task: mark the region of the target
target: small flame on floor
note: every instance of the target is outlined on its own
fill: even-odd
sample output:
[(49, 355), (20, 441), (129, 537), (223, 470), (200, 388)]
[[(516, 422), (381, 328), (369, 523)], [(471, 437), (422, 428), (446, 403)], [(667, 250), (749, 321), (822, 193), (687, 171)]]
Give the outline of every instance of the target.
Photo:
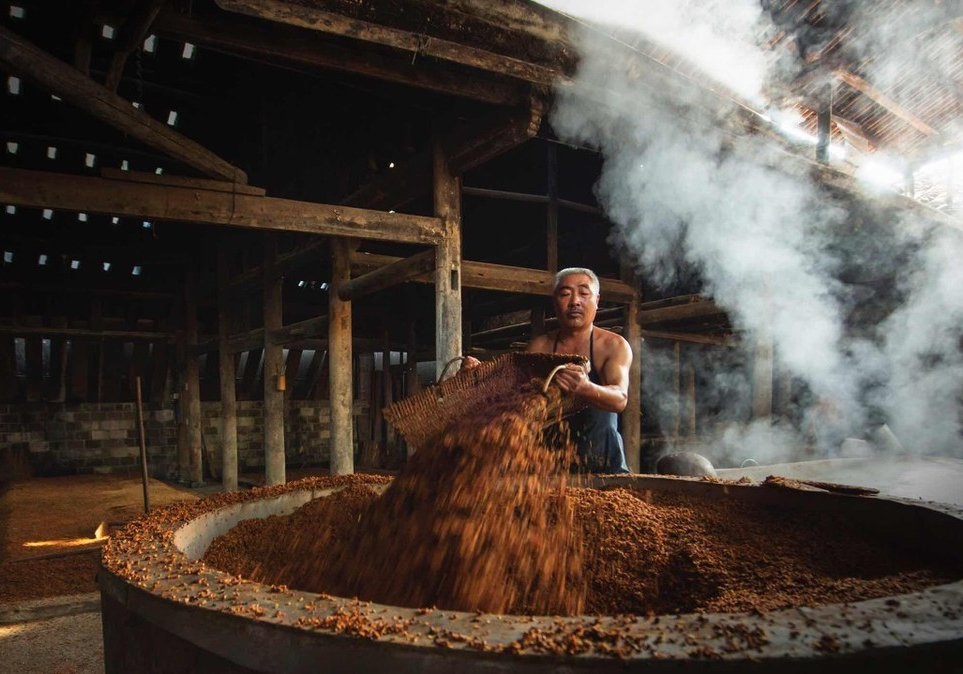
[(23, 543), (23, 547), (31, 548), (42, 547), (76, 547), (85, 545), (89, 545), (108, 539), (109, 535), (107, 532), (107, 523), (102, 521), (95, 530), (93, 538), (58, 539), (42, 541), (32, 541)]

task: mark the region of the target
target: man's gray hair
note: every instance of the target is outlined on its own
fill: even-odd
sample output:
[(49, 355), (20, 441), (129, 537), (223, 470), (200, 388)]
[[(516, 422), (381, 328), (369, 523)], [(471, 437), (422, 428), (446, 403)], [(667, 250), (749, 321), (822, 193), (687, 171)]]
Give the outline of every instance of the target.
[(575, 275), (585, 275), (589, 277), (590, 281), (590, 287), (595, 295), (599, 295), (600, 291), (600, 285), (598, 277), (591, 269), (578, 267), (571, 267), (560, 270), (554, 277), (552, 291), (555, 292), (563, 279), (568, 276)]

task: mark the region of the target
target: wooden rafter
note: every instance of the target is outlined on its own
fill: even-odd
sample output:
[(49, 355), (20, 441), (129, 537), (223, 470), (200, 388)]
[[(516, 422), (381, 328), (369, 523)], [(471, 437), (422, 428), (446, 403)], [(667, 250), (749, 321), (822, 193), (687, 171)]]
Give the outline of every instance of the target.
[(242, 184), (247, 182), (247, 173), (134, 106), (130, 102), (92, 80), (18, 35), (0, 26), (0, 67), (21, 77), (146, 144), (182, 162), (208, 176)]
[(125, 65), (130, 55), (144, 40), (165, 0), (138, 0), (134, 6), (133, 10), (120, 27), (120, 34), (117, 40), (117, 47), (112, 57), (105, 76), (105, 87), (111, 91), (116, 91), (122, 76)]
[[(548, 271), (472, 261), (462, 260), (462, 286), (468, 288), (475, 288), (546, 296), (551, 294), (554, 274)], [(614, 302), (631, 302), (635, 300), (636, 293), (634, 287), (614, 279), (600, 278), (602, 300)], [(354, 252), (351, 256), (351, 267), (353, 272), (364, 273), (403, 259), (398, 257), (378, 254)], [(432, 282), (431, 273), (410, 279), (421, 282)]]
[(845, 69), (837, 68), (834, 72), (835, 76), (847, 85), (863, 94), (888, 111), (901, 119), (922, 133), (928, 136), (938, 135), (938, 131), (861, 77)]
[(154, 185), (80, 176), (13, 169), (0, 167), (0, 202), (24, 207), (49, 208), (195, 223), (233, 226), (252, 229), (286, 231), (387, 241), (430, 244), (440, 241), (443, 235), (438, 218), (399, 214), (307, 202), (167, 185)]
[(323, 9), (319, 6), (299, 4), (277, 0), (216, 0), (218, 5), (224, 9), (261, 18), (375, 43), (410, 52), (506, 75), (527, 81), (547, 85), (552, 84), (562, 72), (556, 67), (536, 64), (476, 47), (457, 43), (449, 40), (356, 19)]
[(337, 292), (340, 299), (347, 301), (352, 301), (364, 296), (402, 283), (434, 271), (436, 252), (432, 248), (371, 271), (340, 285)]
[(208, 18), (199, 13), (189, 16), (170, 9), (163, 9), (155, 22), (154, 29), (159, 35), (248, 57), (274, 59), (286, 62), (347, 72), (395, 83), (499, 105), (515, 105), (525, 99), (526, 87), (512, 80), (476, 73), (438, 62), (412, 67), (409, 59), (392, 58), (375, 50), (352, 49), (330, 42), (318, 40), (314, 31), (282, 24), (266, 22), (243, 16)]

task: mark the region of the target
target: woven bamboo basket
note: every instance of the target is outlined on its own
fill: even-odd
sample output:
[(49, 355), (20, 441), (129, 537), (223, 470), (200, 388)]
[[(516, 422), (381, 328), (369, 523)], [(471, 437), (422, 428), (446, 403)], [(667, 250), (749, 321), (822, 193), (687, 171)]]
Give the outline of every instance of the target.
[[(443, 433), (451, 424), (492, 406), (525, 395), (537, 395), (548, 377), (558, 366), (573, 363), (584, 366), (587, 360), (584, 356), (536, 353), (511, 353), (499, 356), (476, 367), (461, 370), (454, 376), (433, 385), (414, 395), (394, 403), (383, 410), (384, 418), (395, 426), (409, 444), (416, 448), (427, 446)], [(563, 416), (581, 408), (572, 396), (562, 396), (560, 412)]]

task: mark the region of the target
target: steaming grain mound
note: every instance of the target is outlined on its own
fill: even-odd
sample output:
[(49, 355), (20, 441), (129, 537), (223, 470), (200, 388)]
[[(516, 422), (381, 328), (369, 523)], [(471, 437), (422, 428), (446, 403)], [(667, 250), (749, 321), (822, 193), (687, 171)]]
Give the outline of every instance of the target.
[[(581, 579), (580, 549), (569, 503), (564, 497), (567, 453), (549, 449), (543, 430), (560, 406), (560, 392), (552, 387), (546, 396), (540, 392), (540, 382), (533, 382), (510, 395), (493, 400), (448, 428), (438, 441), (419, 450), (384, 495), (359, 514), (348, 534), (336, 526), (306, 526), (290, 538), (285, 561), (276, 565), (258, 564), (264, 579), (302, 589), (339, 594), (403, 606), (425, 606), (504, 613), (521, 608), (540, 613), (580, 613), (584, 600), (584, 583)], [(357, 498), (353, 491), (346, 498)]]
[[(886, 538), (871, 536), (828, 513), (801, 513), (777, 507), (658, 494), (647, 501), (637, 492), (621, 489), (606, 491), (569, 488), (565, 494), (572, 520), (549, 520), (542, 532), (550, 540), (573, 521), (576, 529), (569, 540), (581, 540), (582, 576), (569, 567), (569, 582), (560, 591), (576, 592), (576, 600), (557, 600), (558, 614), (581, 612), (588, 614), (663, 614), (702, 611), (710, 612), (771, 611), (797, 606), (849, 602), (916, 591), (963, 577), (963, 568), (938, 561), (939, 555), (924, 549), (908, 549)], [(311, 502), (292, 515), (244, 522), (213, 542), (203, 560), (210, 565), (255, 580), (302, 588), (298, 579), (285, 575), (286, 562), (305, 551), (304, 539), (315, 541), (313, 571), (324, 580), (312, 589), (343, 596), (352, 594), (334, 566), (358, 536), (357, 530), (381, 499), (366, 486), (353, 486), (334, 495)], [(383, 575), (410, 586), (445, 587), (452, 581), (414, 575), (403, 554), (382, 570)], [(541, 613), (518, 589), (520, 582), (502, 567), (513, 602), (503, 612), (518, 614)], [(499, 595), (503, 588), (493, 584), (481, 592), (482, 596)], [(392, 604), (391, 597), (369, 594), (366, 598)], [(443, 608), (456, 608), (446, 603), (423, 602)], [(515, 529), (517, 525), (506, 519), (503, 529)], [(410, 549), (415, 552), (422, 546), (412, 539)], [(461, 568), (478, 568), (461, 561)]]

